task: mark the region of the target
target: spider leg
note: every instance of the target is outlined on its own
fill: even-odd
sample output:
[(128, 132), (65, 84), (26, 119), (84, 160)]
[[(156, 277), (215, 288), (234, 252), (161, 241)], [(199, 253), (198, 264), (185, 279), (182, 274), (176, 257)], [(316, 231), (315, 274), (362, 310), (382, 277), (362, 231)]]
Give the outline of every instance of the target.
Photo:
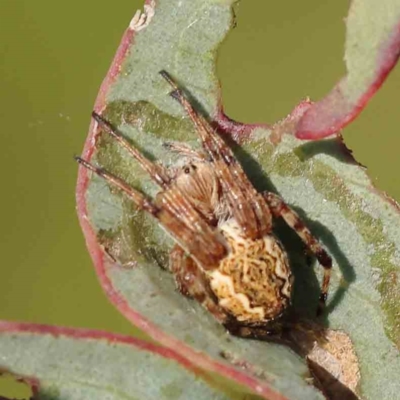
[(158, 194), (155, 202), (160, 209), (168, 213), (168, 217), (164, 218), (162, 222), (167, 229), (181, 246), (201, 265), (204, 270), (210, 270), (214, 269), (218, 266), (220, 261), (226, 254), (227, 250), (216, 229), (208, 224), (206, 220), (196, 211), (177, 185), (173, 185), (167, 190)]
[(81, 157), (75, 156), (75, 160), (81, 165), (103, 178), (108, 182), (121, 190), (129, 196), (137, 206), (139, 208), (146, 211), (150, 214), (157, 218), (160, 212), (160, 210), (148, 199), (144, 195), (138, 191), (132, 188), (124, 181), (116, 176), (105, 170), (101, 168), (97, 167), (83, 159)]
[(259, 237), (270, 231), (271, 225), (268, 208), (262, 198), (254, 188), (236, 159), (231, 149), (219, 135), (215, 131), (205, 118), (196, 111), (181, 89), (177, 85), (170, 75), (165, 71), (160, 71), (160, 73), (172, 87), (173, 91), (169, 94), (178, 101), (183, 107), (193, 122), (196, 127), (204, 148), (215, 167), (215, 172), (220, 181), (229, 205), (232, 214), (248, 237), (253, 238)]
[(203, 153), (195, 150), (187, 144), (178, 142), (163, 142), (163, 147), (167, 148), (167, 149), (180, 154), (187, 157), (200, 160), (202, 161), (206, 161), (206, 155)]
[(177, 243), (172, 249), (170, 253), (170, 261), (169, 266), (170, 270), (174, 275), (177, 287), (181, 294), (193, 298), (205, 308), (215, 317), (217, 321), (223, 324), (227, 321), (227, 315), (217, 304), (213, 296), (204, 273), (193, 259), (185, 253), (185, 251)]
[(292, 209), (276, 194), (269, 192), (265, 192), (263, 195), (272, 212), (275, 217), (282, 217), (288, 225), (292, 228), (315, 255), (319, 263), (324, 269), (324, 273), (318, 309), (317, 313), (320, 314), (325, 306), (330, 281), (332, 265), (332, 260), (326, 251), (300, 218), (296, 212)]
[(160, 187), (165, 188), (169, 185), (170, 179), (167, 172), (165, 168), (160, 165), (152, 163), (150, 160), (143, 156), (143, 154), (130, 144), (128, 140), (123, 137), (114, 127), (111, 123), (95, 112), (93, 110), (92, 116), (95, 121), (104, 128), (107, 133), (108, 133), (138, 161), (141, 166)]
[(204, 269), (213, 269), (218, 265), (220, 260), (225, 256), (227, 249), (220, 239), (216, 230), (207, 224), (190, 204), (177, 187), (173, 187), (163, 192), (161, 192), (154, 203), (140, 192), (129, 186), (126, 182), (109, 172), (101, 168), (95, 166), (79, 157), (75, 157), (77, 161), (86, 168), (92, 171), (103, 178), (108, 182), (121, 190), (131, 198), (138, 208), (146, 211), (153, 216), (178, 243), (201, 264)]
[(247, 339), (262, 340), (271, 341), (278, 338), (280, 334), (281, 330), (279, 329), (272, 329), (268, 327), (256, 326), (255, 327), (245, 326), (238, 324), (235, 321), (231, 323), (229, 322), (224, 324), (225, 327), (231, 335)]

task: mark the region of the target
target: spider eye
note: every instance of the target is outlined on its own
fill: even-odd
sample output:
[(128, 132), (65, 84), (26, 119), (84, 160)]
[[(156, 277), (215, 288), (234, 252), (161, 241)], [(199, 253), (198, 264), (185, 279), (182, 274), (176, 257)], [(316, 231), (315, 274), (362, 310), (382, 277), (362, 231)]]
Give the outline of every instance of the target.
[(184, 167), (184, 169), (183, 170), (185, 174), (189, 174), (190, 172), (190, 168), (188, 167)]

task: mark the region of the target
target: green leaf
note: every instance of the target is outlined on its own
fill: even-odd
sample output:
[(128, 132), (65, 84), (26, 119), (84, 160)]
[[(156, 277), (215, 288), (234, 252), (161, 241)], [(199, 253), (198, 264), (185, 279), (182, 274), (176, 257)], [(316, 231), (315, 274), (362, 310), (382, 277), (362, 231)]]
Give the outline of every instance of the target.
[(207, 400), (211, 399), (226, 400), (230, 398), (217, 389), (210, 386), (201, 378), (204, 374), (193, 366), (193, 364), (168, 349), (130, 337), (102, 332), (79, 329), (71, 329), (41, 325), (23, 324), (0, 321), (0, 370), (6, 370), (21, 377), (31, 385), (35, 399), (67, 399), (71, 400), (104, 399), (152, 399), (156, 400), (167, 399), (187, 399), (190, 393), (190, 398)]
[[(233, 146), (236, 154), (257, 189), (275, 191), (296, 209), (326, 246), (334, 259), (331, 295), (324, 323), (330, 328), (328, 334), (343, 330), (354, 344), (361, 373), (361, 381), (348, 386), (366, 399), (394, 399), (400, 388), (398, 373), (400, 366), (400, 292), (399, 281), (400, 219), (398, 205), (373, 188), (363, 168), (356, 163), (342, 143), (337, 139), (305, 144), (293, 136), (301, 111), (270, 130), (261, 126), (248, 126), (233, 122), (223, 115), (219, 102), (220, 94), (214, 66), (216, 51), (232, 24), (231, 2), (211, 0), (158, 0), (148, 26), (138, 32), (128, 29), (99, 94), (95, 108), (151, 159), (173, 164), (177, 158), (162, 146), (162, 142), (176, 140), (198, 147), (196, 131), (178, 104), (168, 96), (169, 88), (157, 72), (164, 68), (178, 79), (222, 132), (230, 133), (243, 147)], [(324, 346), (320, 342), (314, 343), (313, 329), (303, 339), (301, 323), (289, 337), (298, 354), (286, 346), (231, 337), (198, 303), (180, 295), (175, 289), (173, 278), (165, 269), (172, 242), (150, 217), (138, 211), (123, 195), (99, 178), (80, 169), (77, 191), (78, 214), (102, 287), (114, 305), (131, 321), (161, 343), (175, 350), (202, 368), (225, 376), (246, 385), (267, 399), (322, 399), (323, 395), (311, 385), (311, 375), (304, 358)], [(84, 158), (91, 160), (126, 180), (134, 187), (154, 196), (157, 190), (147, 176), (122, 148), (92, 124), (83, 154)], [(311, 269), (297, 235), (278, 222), (277, 231), (289, 252), (296, 279), (293, 312), (301, 320), (314, 317), (319, 290), (320, 269), (314, 263)], [(329, 338), (328, 345), (337, 348), (339, 344)], [(333, 376), (334, 370), (326, 367)]]
[(347, 69), (347, 75), (321, 100), (311, 106), (299, 121), (295, 133), (298, 138), (307, 139), (318, 139), (335, 133), (357, 117), (383, 83), (389, 73), (396, 64), (400, 54), (400, 0), (353, 0), (346, 21), (347, 31), (344, 57)]

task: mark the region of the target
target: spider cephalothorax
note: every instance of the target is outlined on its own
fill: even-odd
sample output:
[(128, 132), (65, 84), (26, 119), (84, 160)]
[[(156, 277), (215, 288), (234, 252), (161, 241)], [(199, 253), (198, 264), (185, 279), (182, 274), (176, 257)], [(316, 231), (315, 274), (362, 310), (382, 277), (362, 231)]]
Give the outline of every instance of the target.
[(171, 95), (180, 102), (196, 126), (202, 143), (203, 151), (196, 151), (184, 144), (168, 143), (167, 147), (181, 155), (183, 161), (180, 166), (164, 167), (147, 159), (113, 128), (111, 124), (94, 112), (93, 118), (133, 156), (161, 188), (154, 202), (116, 176), (77, 157), (77, 161), (126, 193), (139, 208), (151, 214), (177, 242), (171, 251), (169, 269), (173, 273), (180, 292), (197, 300), (234, 334), (259, 337), (268, 331), (268, 326), (282, 314), (290, 303), (293, 281), (287, 255), (281, 243), (272, 233), (272, 217), (282, 217), (286, 222), (300, 237), (315, 255), (325, 270), (320, 299), (320, 308), (326, 301), (332, 263), (327, 253), (294, 211), (287, 206), (278, 195), (268, 192), (260, 193), (255, 190), (230, 148), (203, 117), (193, 107), (167, 72), (161, 70), (162, 75), (173, 88)]

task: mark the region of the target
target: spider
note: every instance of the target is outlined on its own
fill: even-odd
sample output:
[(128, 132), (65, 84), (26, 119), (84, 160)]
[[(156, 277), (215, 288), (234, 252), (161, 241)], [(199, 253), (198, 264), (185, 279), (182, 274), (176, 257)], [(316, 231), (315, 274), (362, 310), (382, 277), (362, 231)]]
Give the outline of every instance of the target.
[(203, 150), (197, 151), (182, 143), (166, 143), (168, 149), (179, 153), (183, 159), (183, 166), (164, 167), (147, 159), (134, 147), (107, 121), (95, 112), (91, 113), (97, 123), (133, 156), (161, 189), (153, 200), (131, 187), (117, 176), (79, 157), (75, 158), (81, 165), (92, 171), (123, 192), (142, 210), (152, 215), (173, 238), (176, 243), (170, 252), (169, 269), (174, 276), (178, 290), (184, 295), (195, 299), (204, 307), (232, 334), (243, 337), (260, 338), (270, 334), (274, 322), (279, 321), (291, 302), (293, 279), (286, 252), (278, 238), (273, 233), (272, 218), (282, 217), (314, 254), (324, 270), (318, 309), (322, 310), (326, 302), (332, 264), (331, 258), (294, 211), (277, 195), (271, 192), (259, 193), (252, 185), (231, 149), (202, 115), (197, 112), (182, 90), (168, 73), (164, 70), (159, 73), (172, 87), (171, 96), (181, 104), (197, 129)]

